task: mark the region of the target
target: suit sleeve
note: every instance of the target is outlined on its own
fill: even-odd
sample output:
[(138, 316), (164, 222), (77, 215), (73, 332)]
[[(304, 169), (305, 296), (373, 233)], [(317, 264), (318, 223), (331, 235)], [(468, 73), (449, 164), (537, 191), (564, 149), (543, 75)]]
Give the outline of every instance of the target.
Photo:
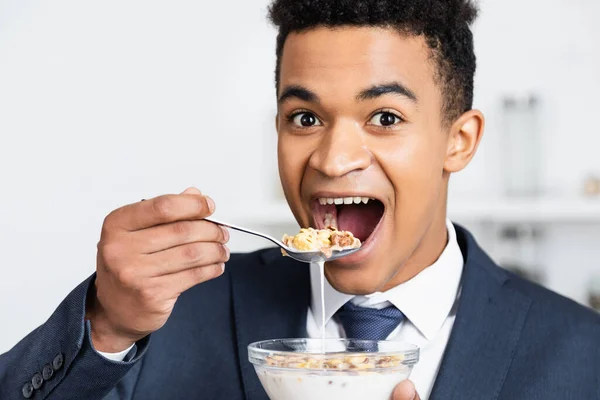
[(93, 348), (91, 340), (91, 326), (85, 319), (85, 305), (88, 292), (95, 279), (95, 274), (72, 291), (45, 323), (32, 332), (5, 354), (0, 355), (0, 400), (37, 399), (54, 400), (85, 399), (89, 400), (102, 399), (114, 388), (128, 371), (144, 356), (149, 344), (149, 337), (138, 342), (122, 361), (112, 361), (102, 356)]

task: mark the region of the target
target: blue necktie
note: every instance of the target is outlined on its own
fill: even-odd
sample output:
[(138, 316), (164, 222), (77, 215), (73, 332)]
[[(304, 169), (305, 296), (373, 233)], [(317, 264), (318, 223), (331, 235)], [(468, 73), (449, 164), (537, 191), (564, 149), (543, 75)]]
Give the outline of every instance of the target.
[(368, 308), (355, 305), (348, 301), (336, 314), (344, 328), (347, 338), (351, 339), (374, 340), (385, 340), (391, 333), (404, 319), (404, 314), (394, 306), (381, 309)]

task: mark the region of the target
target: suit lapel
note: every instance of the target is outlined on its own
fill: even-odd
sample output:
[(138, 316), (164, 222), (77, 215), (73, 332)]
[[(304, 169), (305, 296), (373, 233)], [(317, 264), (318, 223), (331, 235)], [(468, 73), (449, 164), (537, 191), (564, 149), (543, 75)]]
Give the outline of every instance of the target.
[(506, 286), (510, 276), (494, 264), (478, 246), (469, 233), (457, 226), (457, 235), (465, 260), (465, 266), (458, 309), (454, 326), (430, 399), (435, 400), (446, 400), (497, 399), (512, 360), (530, 305), (528, 298)]
[(242, 379), (247, 400), (268, 399), (248, 358), (247, 347), (251, 342), (280, 338), (297, 338), (306, 337), (306, 322), (307, 312), (310, 302), (310, 281), (308, 264), (303, 264), (281, 256), (280, 250), (268, 250), (259, 254), (255, 260), (231, 273), (234, 321), (237, 339), (237, 348)]

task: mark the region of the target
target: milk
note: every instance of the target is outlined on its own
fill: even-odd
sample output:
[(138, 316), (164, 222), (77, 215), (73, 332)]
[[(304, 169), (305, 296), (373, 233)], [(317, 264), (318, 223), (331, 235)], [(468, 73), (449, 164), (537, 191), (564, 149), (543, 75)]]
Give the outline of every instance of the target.
[[(317, 370), (286, 368), (281, 368), (274, 366), (255, 365), (256, 372), (270, 400), (389, 400), (396, 385), (409, 377), (412, 367), (404, 365), (389, 369), (381, 369), (373, 371), (363, 370), (333, 370), (329, 369)], [(326, 354), (325, 327), (325, 286), (324, 262), (318, 262), (320, 275), (321, 307), (321, 325), (320, 354)], [(329, 351), (344, 351), (344, 346), (339, 342), (340, 348), (334, 345)], [(318, 347), (312, 349), (306, 348), (307, 353), (318, 355), (315, 351)]]
[(321, 345), (322, 353), (325, 353), (325, 309), (324, 288), (325, 286), (324, 261), (319, 261), (318, 263), (320, 274), (320, 281), (321, 303)]
[(410, 371), (409, 367), (393, 371), (366, 372), (340, 371), (308, 372), (304, 370), (297, 370), (269, 369), (256, 366), (256, 372), (266, 392), (271, 400), (366, 400), (389, 400), (396, 385), (408, 378)]

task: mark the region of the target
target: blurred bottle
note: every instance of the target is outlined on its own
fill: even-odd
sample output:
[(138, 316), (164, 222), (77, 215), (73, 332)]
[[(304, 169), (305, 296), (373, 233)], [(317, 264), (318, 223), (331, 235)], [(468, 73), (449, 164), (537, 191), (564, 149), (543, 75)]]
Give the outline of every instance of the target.
[(544, 279), (537, 256), (538, 242), (541, 235), (540, 231), (531, 225), (516, 225), (503, 227), (500, 232), (501, 248), (500, 265), (504, 268), (523, 278), (537, 283), (542, 284)]
[(541, 140), (541, 135), (538, 123), (539, 111), (539, 100), (533, 95), (505, 97), (503, 101), (503, 126), (502, 169), (504, 173), (504, 194), (509, 197), (535, 197), (541, 194), (540, 170), (542, 145)]
[(591, 278), (589, 283), (588, 302), (590, 307), (596, 311), (600, 312), (600, 275), (596, 275)]
[(585, 196), (590, 197), (600, 197), (600, 177), (598, 176), (591, 175), (587, 177), (587, 178), (584, 185), (584, 192)]

